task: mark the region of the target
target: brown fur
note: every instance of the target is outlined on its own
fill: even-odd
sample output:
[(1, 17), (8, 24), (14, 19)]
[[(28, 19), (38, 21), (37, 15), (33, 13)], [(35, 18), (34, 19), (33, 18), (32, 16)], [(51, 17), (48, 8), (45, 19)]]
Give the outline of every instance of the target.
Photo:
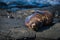
[(30, 29), (34, 29), (35, 27), (35, 29), (39, 26), (36, 26), (37, 22), (40, 26), (39, 22), (43, 23), (45, 25), (49, 25), (52, 21), (51, 22), (52, 18), (52, 14), (48, 11), (39, 11), (41, 12), (45, 12), (43, 14), (35, 13), (33, 15), (30, 19), (29, 22), (25, 22), (25, 25)]
[(44, 19), (46, 20), (44, 24), (47, 25), (49, 25), (52, 21), (53, 19), (53, 15), (48, 11), (44, 11), (43, 17), (44, 15), (45, 18)]

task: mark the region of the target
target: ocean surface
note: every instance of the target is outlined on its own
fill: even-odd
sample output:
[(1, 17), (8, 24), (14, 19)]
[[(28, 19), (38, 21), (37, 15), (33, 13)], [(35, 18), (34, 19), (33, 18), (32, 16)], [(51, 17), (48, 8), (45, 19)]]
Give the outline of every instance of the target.
[[(7, 9), (13, 11), (15, 11), (21, 9), (34, 8), (38, 8), (51, 6), (56, 5), (60, 5), (60, 0), (22, 0), (24, 1), (20, 0), (0, 0), (0, 8)], [(2, 4), (2, 5), (1, 6), (1, 4)]]

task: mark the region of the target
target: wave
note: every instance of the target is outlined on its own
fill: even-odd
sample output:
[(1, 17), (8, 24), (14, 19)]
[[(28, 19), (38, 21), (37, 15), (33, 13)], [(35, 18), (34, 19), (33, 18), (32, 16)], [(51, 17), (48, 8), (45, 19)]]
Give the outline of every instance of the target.
[(24, 8), (24, 9), (27, 8), (25, 9), (30, 8), (37, 8), (46, 7), (54, 5), (58, 5), (59, 4), (60, 6), (60, 1), (58, 0), (59, 1), (55, 0), (57, 1), (53, 0), (54, 1), (49, 0), (45, 1), (47, 0), (22, 0), (24, 1), (20, 0), (2, 0), (4, 1), (1, 0), (0, 3), (0, 8), (1, 8), (5, 9), (3, 8), (8, 9), (14, 10)]

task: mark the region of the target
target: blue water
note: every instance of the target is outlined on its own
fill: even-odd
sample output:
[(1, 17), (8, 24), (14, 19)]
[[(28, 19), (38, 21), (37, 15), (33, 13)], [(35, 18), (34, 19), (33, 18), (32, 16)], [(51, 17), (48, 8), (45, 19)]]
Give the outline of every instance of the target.
[(27, 6), (35, 7), (39, 7), (39, 8), (43, 7), (47, 7), (52, 5), (56, 5), (59, 4), (60, 6), (60, 0), (56, 0), (55, 2), (55, 0), (51, 1), (47, 0), (49, 1), (43, 0), (0, 0), (0, 2), (3, 2), (7, 4), (8, 6), (5, 5), (1, 6), (0, 4), (0, 8), (4, 8), (9, 9), (13, 11), (21, 9), (22, 8), (18, 8), (17, 6), (22, 7), (20, 6), (25, 6), (27, 9)]
[(20, 1), (25, 2), (31, 4), (34, 2), (39, 3), (48, 3), (49, 2), (51, 4), (60, 4), (60, 0), (0, 0), (7, 3), (9, 2), (16, 1)]

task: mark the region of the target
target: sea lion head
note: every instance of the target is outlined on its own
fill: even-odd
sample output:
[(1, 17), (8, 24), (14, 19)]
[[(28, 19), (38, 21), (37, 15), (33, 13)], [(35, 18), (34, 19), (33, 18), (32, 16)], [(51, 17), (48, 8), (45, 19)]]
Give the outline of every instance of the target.
[(25, 25), (30, 29), (34, 29), (33, 30), (37, 29), (37, 28), (42, 26), (42, 15), (38, 14), (33, 14), (29, 16), (28, 16), (25, 21)]

